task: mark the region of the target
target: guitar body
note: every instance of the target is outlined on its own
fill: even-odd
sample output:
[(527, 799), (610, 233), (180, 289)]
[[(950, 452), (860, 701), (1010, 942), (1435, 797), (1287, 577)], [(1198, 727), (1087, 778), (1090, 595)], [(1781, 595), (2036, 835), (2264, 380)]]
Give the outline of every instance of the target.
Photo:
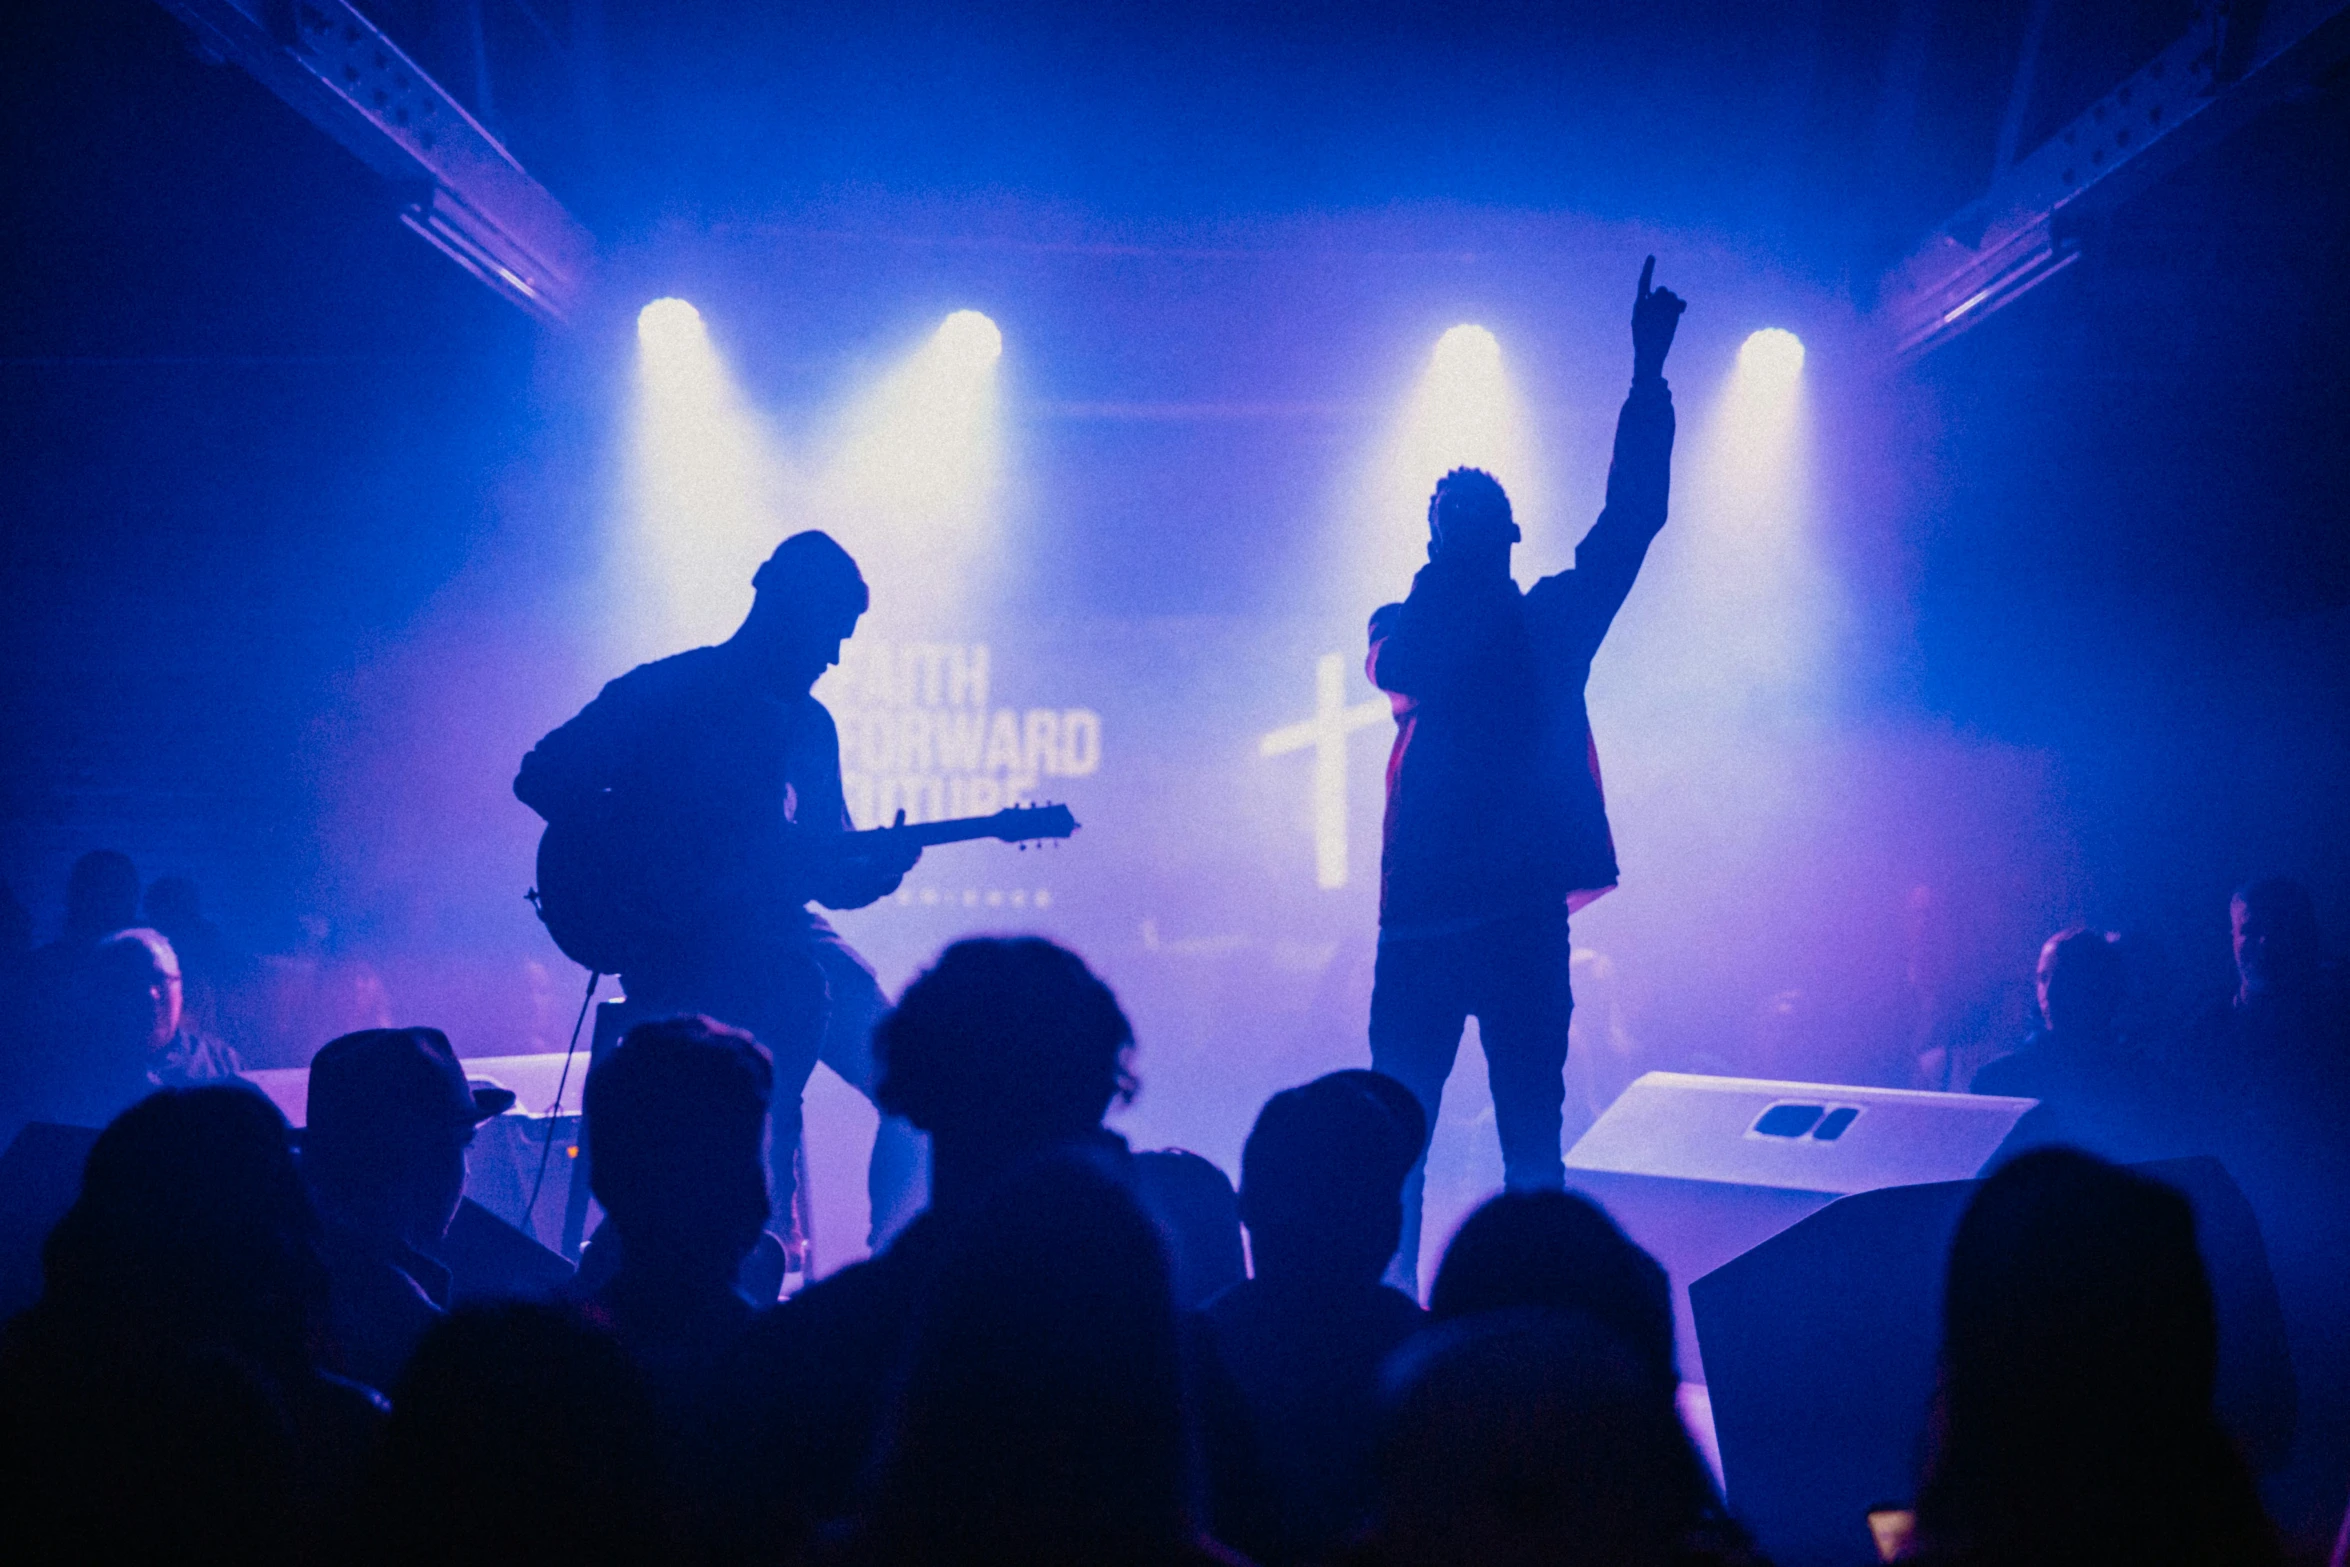
[(593, 973), (616, 974), (636, 970), (674, 921), (663, 921), (662, 900), (645, 886), (641, 870), (609, 825), (579, 820), (549, 822), (537, 847), (535, 905), (554, 942), (567, 957)]
[[(560, 951), (595, 974), (620, 974), (635, 971), (683, 933), (703, 927), (709, 917), (707, 879), (613, 820), (582, 817), (549, 822), (542, 835), (536, 857), (537, 885), (530, 898)], [(853, 855), (862, 844), (877, 847), (885, 839), (925, 846), (982, 839), (1021, 842), (1068, 838), (1078, 826), (1064, 805), (1013, 807), (987, 816), (885, 828), (843, 835), (841, 849)]]

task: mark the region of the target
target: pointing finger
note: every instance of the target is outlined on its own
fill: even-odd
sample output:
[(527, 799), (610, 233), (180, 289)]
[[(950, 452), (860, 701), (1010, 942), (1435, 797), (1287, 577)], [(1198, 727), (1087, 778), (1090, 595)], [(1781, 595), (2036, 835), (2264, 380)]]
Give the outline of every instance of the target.
[(1640, 297), (1645, 299), (1651, 291), (1651, 285), (1656, 259), (1652, 254), (1646, 258), (1640, 278), (1638, 292)]

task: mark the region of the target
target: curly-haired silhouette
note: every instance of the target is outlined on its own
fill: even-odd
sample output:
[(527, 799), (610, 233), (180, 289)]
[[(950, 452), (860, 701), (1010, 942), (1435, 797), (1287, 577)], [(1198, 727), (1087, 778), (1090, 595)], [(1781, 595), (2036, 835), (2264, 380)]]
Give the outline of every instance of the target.
[(1132, 1156), (1100, 1123), (1112, 1103), (1134, 1091), (1125, 1063), (1134, 1033), (1114, 994), (1076, 954), (1035, 936), (957, 941), (911, 984), (875, 1035), (882, 1062), (880, 1104), (931, 1136), (931, 1205), (880, 1254), (807, 1288), (752, 1326), (725, 1381), (731, 1439), (726, 1489), (737, 1501), (736, 1534), (761, 1543), (792, 1539), (849, 1510), (888, 1396), (935, 1272), (1003, 1183), (1040, 1157), (1072, 1149), (1098, 1151), (1124, 1168)]

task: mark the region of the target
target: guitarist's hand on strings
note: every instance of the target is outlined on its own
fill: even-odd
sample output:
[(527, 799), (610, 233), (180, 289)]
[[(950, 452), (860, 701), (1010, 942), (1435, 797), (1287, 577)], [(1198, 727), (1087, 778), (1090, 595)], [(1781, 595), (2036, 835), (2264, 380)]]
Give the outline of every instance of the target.
[[(859, 834), (844, 840), (843, 848), (833, 860), (827, 880), (833, 884), (819, 900), (836, 909), (853, 909), (865, 906), (896, 891), (905, 876), (921, 858), (922, 846), (911, 838), (887, 831)], [(901, 808), (892, 824), (893, 829), (905, 826), (905, 813)]]

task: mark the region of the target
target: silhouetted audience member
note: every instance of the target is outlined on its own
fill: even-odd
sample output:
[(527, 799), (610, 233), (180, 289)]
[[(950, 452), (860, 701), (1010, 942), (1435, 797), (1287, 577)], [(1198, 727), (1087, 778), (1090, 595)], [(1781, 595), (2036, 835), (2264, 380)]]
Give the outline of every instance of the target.
[(1370, 1567), (1677, 1567), (1758, 1562), (1740, 1531), (1721, 1512), (1704, 1465), (1667, 1401), (1655, 1397), (1652, 1366), (1601, 1325), (1579, 1312), (1524, 1310), (1480, 1314), (1432, 1329), (1399, 1354), (1390, 1372), (1389, 1412), (1379, 1445), (1377, 1510), (1370, 1536), (1348, 1559)]
[(2297, 881), (2269, 879), (2248, 883), (2231, 898), (2230, 923), (2238, 985), (2194, 1022), (2180, 1051), (2177, 1120), (2186, 1149), (2220, 1157), (2257, 1214), (2284, 1311), (2300, 1395), (2293, 1451), (2288, 1466), (2263, 1481), (2269, 1506), (2297, 1553), (2321, 1555), (2350, 1465), (2350, 1199), (2350, 1005), (2338, 969), (2328, 963), (2311, 893)]
[(913, 1323), (940, 1263), (1001, 1183), (1032, 1161), (1055, 1151), (1092, 1148), (1121, 1164), (1131, 1161), (1124, 1143), (1100, 1124), (1110, 1105), (1134, 1091), (1125, 1067), (1133, 1032), (1114, 995), (1075, 954), (1039, 937), (957, 941), (911, 984), (875, 1034), (883, 1065), (879, 1103), (931, 1136), (931, 1205), (880, 1254), (803, 1290), (753, 1324), (727, 1382), (739, 1479), (731, 1483), (752, 1511), (744, 1524), (767, 1550), (847, 1511)]
[(69, 1014), (75, 977), (97, 944), (111, 934), (138, 925), (140, 881), (132, 860), (115, 850), (95, 850), (79, 857), (69, 872), (64, 920), (57, 938), (33, 950), (27, 958), (23, 1004), (28, 1047), (46, 1054), (58, 1050), (71, 1021)]
[(445, 1035), (431, 1028), (392, 1028), (346, 1033), (320, 1049), (310, 1066), (302, 1165), (324, 1223), (322, 1251), (331, 1276), (331, 1336), (345, 1374), (377, 1388), (391, 1388), (422, 1336), (440, 1319), (449, 1302), (449, 1270), (434, 1256), (461, 1201), (466, 1177), (466, 1151), (479, 1124), (511, 1106), (515, 1096), (505, 1089), (471, 1087)]
[(733, 1351), (752, 1318), (753, 1305), (736, 1286), (737, 1275), (762, 1235), (769, 1205), (765, 1147), (772, 1069), (767, 1053), (746, 1034), (701, 1017), (682, 1017), (638, 1025), (589, 1073), (583, 1099), (594, 1192), (620, 1245), (618, 1271), (585, 1303), (588, 1319), (614, 1333), (644, 1375), (668, 1421), (683, 1422), (701, 1407), (714, 1371)]
[(1973, 1093), (2040, 1100), (2016, 1131), (2015, 1146), (2057, 1143), (2083, 1147), (2112, 1158), (2153, 1158), (2165, 1151), (2166, 1138), (2157, 1118), (2160, 1085), (2156, 1063), (2121, 1034), (2120, 1021), (2126, 998), (2126, 968), (2117, 937), (2099, 930), (2076, 926), (2049, 937), (2039, 956), (2034, 982), (2040, 1023), (2020, 1049), (1979, 1069), (1969, 1085)]
[(1662, 1266), (1628, 1238), (1601, 1207), (1576, 1193), (1524, 1191), (1498, 1194), (1469, 1216), (1448, 1247), (1430, 1295), (1430, 1316), (1439, 1324), (1482, 1313), (1532, 1308), (1580, 1312), (1602, 1325), (1634, 1356), (1669, 1402), (1678, 1381), (1671, 1286)]
[(2266, 1563), (2278, 1558), (2252, 1482), (2213, 1410), (2218, 1334), (2190, 1206), (2176, 1191), (2076, 1151), (2048, 1148), (2020, 1155), (1982, 1184), (1953, 1238), (1945, 1290), (1942, 1368), (1913, 1554), (1927, 1560), (2006, 1567)]
[(461, 1307), (424, 1337), (396, 1389), (394, 1411), (347, 1556), (391, 1564), (478, 1564), (482, 1567), (577, 1567), (581, 1564), (647, 1564), (668, 1560), (672, 1542), (665, 1475), (651, 1399), (625, 1353), (611, 1339), (558, 1308), (535, 1303)]
[[(70, 1107), (81, 1113), (87, 1106), (60, 1103), (68, 1084), (59, 1057), (68, 1054), (73, 979), (91, 950), (108, 934), (136, 924), (139, 882), (131, 860), (115, 851), (92, 851), (77, 860), (68, 878), (66, 917), (57, 939), (33, 948), (30, 915), (24, 915), (24, 949), (13, 954), (0, 1025), (4, 1029), (6, 1113), (11, 1126), (25, 1119), (61, 1119), (61, 1110)], [(101, 1126), (127, 1099), (82, 1124)]]
[(315, 1249), (317, 1223), (290, 1153), (284, 1120), (264, 1097), (242, 1085), (159, 1091), (124, 1113), (95, 1142), (76, 1202), (46, 1242), (42, 1299), (9, 1327), (0, 1359), (0, 1494), (6, 1494), (8, 1543), (21, 1560), (285, 1560), (314, 1552), (350, 1496), (381, 1419), (381, 1405), (367, 1390), (321, 1373), (311, 1350), (325, 1328), (326, 1278)]
[(219, 944), (219, 929), (203, 915), (200, 890), (192, 878), (181, 876), (159, 877), (145, 888), (141, 902), (147, 923), (168, 935), (185, 958), (192, 960), (197, 948)]
[(1131, 1173), (1137, 1196), (1160, 1225), (1169, 1251), (1178, 1310), (1194, 1309), (1247, 1276), (1236, 1195), (1230, 1181), (1213, 1162), (1186, 1150), (1168, 1149), (1136, 1154)]
[[(1402, 1230), (1402, 1189), (1425, 1139), (1424, 1113), (1409, 1088), (1378, 1073), (1346, 1070), (1277, 1094), (1265, 1104), (1244, 1146), (1241, 1200), (1255, 1275), (1218, 1296), (1203, 1312), (1208, 1337), (1206, 1414), (1217, 1416), (1215, 1379), (1228, 1378), (1242, 1408), (1244, 1456), (1210, 1449), (1219, 1532), (1260, 1561), (1279, 1563), (1320, 1559), (1362, 1521), (1371, 1502), (1371, 1443), (1376, 1425), (1380, 1366), (1425, 1320), (1415, 1300), (1381, 1282)], [(1227, 1436), (1211, 1422), (1211, 1441)]]
[(1044, 1567), (1134, 1567), (1235, 1561), (1203, 1535), (1195, 1519), (1181, 1360), (1168, 1266), (1157, 1231), (1121, 1177), (1095, 1154), (1052, 1160), (1001, 1189), (980, 1223), (964, 1230), (928, 1292), (874, 1491), (848, 1555), (851, 1561), (920, 1567), (1019, 1562)]
[(2350, 1022), (2339, 974), (2328, 964), (2311, 894), (2298, 882), (2277, 878), (2247, 884), (2231, 898), (2231, 935), (2238, 982), (2232, 994), (2205, 1011), (2191, 1031), (2183, 1066), (2193, 1079), (2193, 1095), (2203, 1116), (2217, 1122), (2273, 1125), (2281, 1120), (2289, 1131), (2333, 1131), (2350, 1079)]
[(35, 961), (45, 967), (61, 983), (104, 936), (139, 924), (140, 879), (131, 859), (116, 850), (96, 850), (83, 854), (71, 868), (67, 889), (66, 914), (58, 939), (35, 952)]

